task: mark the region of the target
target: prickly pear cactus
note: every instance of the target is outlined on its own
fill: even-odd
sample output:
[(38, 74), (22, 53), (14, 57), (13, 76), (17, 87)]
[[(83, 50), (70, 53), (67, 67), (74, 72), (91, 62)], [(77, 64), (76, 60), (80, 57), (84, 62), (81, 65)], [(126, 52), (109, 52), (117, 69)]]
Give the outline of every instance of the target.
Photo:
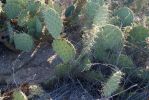
[(101, 5), (102, 6), (103, 6), (105, 1), (103, 0), (89, 0), (91, 1)]
[(18, 14), (17, 21), (18, 25), (23, 27), (24, 26), (26, 25), (28, 20), (29, 20), (29, 19), (28, 15), (29, 17), (28, 12), (27, 10), (22, 10), (19, 15)]
[(43, 28), (42, 23), (37, 15), (35, 18), (36, 19), (35, 30), (35, 37), (39, 37), (38, 38), (41, 36), (42, 30)]
[(28, 7), (26, 7), (30, 14), (34, 14), (33, 15), (37, 13), (40, 9), (41, 3), (34, 0), (30, 0), (32, 1), (27, 1), (29, 2), (27, 6)]
[(42, 33), (42, 30), (43, 26), (41, 21), (40, 20), (38, 16), (35, 16), (31, 18), (27, 21), (26, 25), (27, 23), (28, 33), (28, 34), (33, 35), (31, 36), (35, 36), (34, 37), (39, 39)]
[(115, 72), (111, 77), (110, 77), (105, 85), (104, 84), (103, 91), (103, 95), (106, 97), (108, 97), (112, 95), (112, 93), (116, 91), (119, 87), (119, 85), (121, 81), (123, 73), (120, 71)]
[(69, 17), (72, 16), (73, 13), (75, 9), (75, 6), (74, 5), (70, 5), (66, 10), (65, 13), (65, 17)]
[(86, 12), (85, 12), (87, 16), (87, 17), (91, 18), (95, 18), (94, 17), (96, 14), (97, 10), (99, 6), (99, 5), (94, 2), (88, 2), (86, 6)]
[(54, 50), (60, 57), (63, 61), (63, 62), (67, 62), (71, 60), (71, 59), (75, 57), (75, 50), (73, 45), (68, 41), (64, 39), (57, 39), (53, 41), (52, 46)]
[(83, 11), (85, 14), (86, 20), (86, 24), (93, 24), (99, 26), (105, 25), (107, 23), (108, 19), (109, 11), (108, 10), (108, 6), (106, 5), (104, 5), (104, 1), (100, 0), (89, 0), (86, 5), (84, 10)]
[(28, 100), (27, 96), (21, 91), (18, 90), (17, 92), (17, 90), (13, 92), (13, 100)]
[(12, 19), (17, 17), (19, 15), (22, 8), (21, 5), (17, 4), (16, 5), (13, 1), (13, 3), (9, 3), (5, 4), (4, 9), (5, 12), (8, 18), (8, 19)]
[(55, 38), (60, 38), (60, 33), (62, 32), (63, 24), (61, 19), (59, 15), (54, 9), (50, 8), (46, 9), (43, 11), (43, 16), (46, 27), (51, 35)]
[(117, 27), (113, 25), (109, 25), (111, 24), (104, 26), (101, 31), (100, 30), (97, 34), (97, 38), (96, 36), (95, 42), (93, 46), (93, 55), (94, 55), (96, 59), (103, 60), (103, 61), (106, 60), (111, 53), (115, 53), (116, 54), (120, 52), (120, 51), (123, 47), (124, 43), (124, 39), (123, 32)]
[(15, 48), (20, 50), (27, 51), (25, 52), (30, 51), (33, 49), (34, 45), (34, 44), (33, 40), (31, 36), (25, 33), (21, 33), (19, 34), (14, 34), (14, 40)]
[(149, 30), (146, 28), (142, 26), (137, 26), (133, 28), (129, 33), (128, 39), (127, 40), (131, 43), (135, 44), (139, 46), (147, 46), (147, 44), (146, 40), (149, 36)]
[(28, 0), (6, 0), (6, 3), (15, 3), (23, 6), (27, 4)]
[(93, 23), (93, 24), (101, 27), (102, 26), (106, 25), (107, 24), (109, 19), (108, 20), (109, 16), (109, 13), (108, 6), (104, 5), (105, 6), (100, 6), (98, 9), (97, 14), (96, 12), (96, 16), (94, 16)]
[(134, 67), (133, 61), (132, 60), (129, 56), (122, 54), (119, 56), (118, 63), (118, 65), (122, 67), (120, 68), (125, 68), (123, 69), (127, 68), (125, 69), (130, 69)]
[(89, 19), (91, 19), (87, 21), (92, 21), (95, 16), (97, 11), (98, 11), (99, 5), (94, 2), (88, 1), (85, 7), (84, 13), (85, 11), (85, 16)]
[(125, 27), (126, 26), (130, 26), (133, 22), (134, 18), (134, 14), (132, 10), (127, 7), (123, 7), (119, 9), (114, 13), (114, 15), (119, 17), (119, 20), (121, 24), (119, 25)]
[(23, 9), (23, 7), (25, 7), (26, 6), (28, 1), (26, 0), (6, 0), (6, 4), (4, 6), (4, 11), (9, 19), (12, 19), (17, 17)]

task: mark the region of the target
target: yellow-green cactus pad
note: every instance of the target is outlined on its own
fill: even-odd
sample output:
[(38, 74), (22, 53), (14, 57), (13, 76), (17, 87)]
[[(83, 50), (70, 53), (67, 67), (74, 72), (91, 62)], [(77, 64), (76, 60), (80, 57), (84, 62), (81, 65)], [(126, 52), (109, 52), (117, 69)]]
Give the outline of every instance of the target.
[(119, 87), (119, 85), (121, 81), (123, 73), (120, 71), (115, 72), (113, 75), (112, 75), (104, 86), (103, 89), (104, 96), (107, 97), (111, 96), (113, 92), (115, 92)]
[(75, 50), (73, 45), (68, 41), (64, 39), (57, 39), (53, 41), (52, 45), (54, 50), (61, 58), (64, 62), (68, 62), (70, 60), (75, 57)]
[(22, 33), (18, 34), (14, 34), (14, 40), (15, 48), (21, 50), (25, 51), (29, 51), (32, 50), (33, 46), (34, 48), (34, 43), (32, 37), (29, 35), (25, 33)]
[(17, 90), (19, 91), (14, 91), (13, 94), (13, 100), (28, 100), (27, 96), (21, 91)]
[(54, 9), (50, 8), (49, 9), (45, 9), (43, 12), (43, 16), (45, 23), (46, 27), (51, 35), (52, 35), (52, 37), (57, 38), (61, 37), (60, 36), (61, 31), (62, 33), (63, 24), (59, 14), (58, 15), (58, 11), (57, 13)]

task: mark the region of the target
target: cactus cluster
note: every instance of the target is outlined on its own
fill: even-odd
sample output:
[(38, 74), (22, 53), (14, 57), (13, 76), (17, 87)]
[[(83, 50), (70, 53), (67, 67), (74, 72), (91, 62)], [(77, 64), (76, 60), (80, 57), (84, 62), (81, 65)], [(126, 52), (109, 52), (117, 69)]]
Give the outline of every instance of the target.
[[(33, 39), (34, 40), (39, 40), (45, 33), (44, 32), (45, 28), (49, 31), (45, 34), (47, 35), (49, 35), (49, 34), (54, 38), (60, 38), (60, 33), (61, 33), (63, 29), (63, 25), (62, 20), (60, 17), (59, 11), (58, 13), (54, 8), (47, 5), (42, 1), (30, 0), (13, 0), (15, 1), (10, 0), (6, 0), (6, 4), (4, 4), (3, 10), (6, 15), (6, 17), (9, 19), (6, 21), (13, 23), (12, 21), (13, 19), (16, 23), (14, 24), (16, 25), (12, 24), (9, 26), (13, 28), (13, 32), (11, 35), (15, 34), (19, 34), (24, 33), (30, 35)], [(20, 43), (25, 43), (23, 42), (16, 43), (16, 40), (14, 40), (13, 39), (16, 49), (28, 51), (26, 50), (32, 50), (24, 47), (26, 47), (27, 46), (21, 47), (21, 46), (25, 45)], [(26, 43), (30, 43), (27, 41), (22, 38), (23, 37), (18, 37), (20, 38), (20, 42), (22, 40), (26, 41)], [(17, 36), (21, 36), (19, 35), (14, 35), (16, 36), (12, 36), (16, 38)], [(21, 27), (25, 30), (20, 29), (18, 30), (18, 28), (21, 28)], [(30, 44), (31, 46), (34, 42), (33, 40), (32, 44)], [(17, 30), (16, 27), (17, 27), (18, 27)], [(20, 44), (20, 46), (17, 45)], [(29, 39), (30, 41), (30, 38)]]
[[(88, 1), (80, 0), (76, 0), (73, 2), (82, 2), (86, 4), (84, 5), (76, 3), (71, 5), (65, 10), (64, 14), (66, 18), (71, 19), (77, 19), (81, 24), (81, 32), (83, 33), (81, 39), (82, 49), (77, 51), (77, 46), (70, 42), (70, 38), (66, 36), (62, 37), (60, 33), (63, 33), (63, 28), (70, 28), (69, 25), (72, 26), (74, 25), (70, 22), (68, 26), (62, 23), (66, 20), (62, 20), (60, 15), (61, 11), (58, 4), (53, 5), (52, 2), (48, 5), (41, 1), (11, 0), (7, 0), (7, 2), (4, 6), (3, 10), (7, 17), (7, 26), (10, 38), (8, 43), (14, 44), (15, 48), (21, 50), (26, 51), (30, 51), (35, 47), (34, 41), (39, 40), (44, 35), (48, 35), (52, 36), (52, 48), (60, 59), (63, 61), (55, 66), (55, 74), (58, 79), (70, 78), (86, 80), (92, 82), (98, 81), (103, 81), (102, 93), (105, 98), (109, 98), (112, 94), (116, 92), (123, 83), (121, 80), (126, 78), (132, 74), (131, 72), (136, 71), (134, 75), (138, 78), (148, 81), (148, 77), (149, 73), (144, 63), (141, 62), (140, 60), (139, 64), (136, 62), (144, 57), (143, 61), (145, 62), (149, 55), (148, 41), (149, 35), (149, 30), (141, 25), (137, 25), (134, 21), (134, 13), (130, 8), (126, 7), (120, 7), (120, 8), (110, 12), (109, 9), (104, 0), (86, 0)], [(14, 94), (14, 98), (23, 98), (22, 97), (22, 92), (18, 91)], [(16, 29), (16, 26), (23, 28), (22, 30)], [(16, 21), (18, 25), (16, 25), (11, 21)], [(111, 20), (115, 23), (110, 23), (110, 20)], [(131, 28), (127, 31), (127, 27)], [(110, 72), (106, 73), (107, 69)], [(142, 67), (139, 69), (135, 67)], [(112, 71), (114, 73), (111, 75)], [(125, 74), (125, 77), (122, 76)], [(21, 97), (18, 97), (19, 94)], [(110, 19), (114, 17), (114, 19)], [(100, 86), (102, 83), (100, 82)], [(42, 32), (47, 31), (49, 32)], [(20, 100), (16, 99), (14, 100)]]

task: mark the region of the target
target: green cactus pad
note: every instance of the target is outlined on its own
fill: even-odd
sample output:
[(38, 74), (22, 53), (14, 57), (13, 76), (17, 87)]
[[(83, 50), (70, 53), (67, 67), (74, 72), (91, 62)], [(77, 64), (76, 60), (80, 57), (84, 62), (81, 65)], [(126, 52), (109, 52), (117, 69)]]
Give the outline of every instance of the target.
[(62, 32), (63, 24), (61, 19), (58, 13), (54, 10), (50, 8), (49, 9), (45, 9), (43, 12), (43, 16), (45, 23), (46, 26), (50, 34), (55, 38), (60, 38), (60, 33)]
[(103, 93), (105, 97), (107, 97), (111, 96), (113, 92), (114, 92), (119, 88), (119, 84), (121, 81), (123, 73), (120, 71), (118, 71), (112, 75), (104, 86), (103, 89)]
[(139, 46), (146, 46), (147, 45), (146, 40), (149, 36), (149, 30), (146, 28), (142, 26), (137, 26), (133, 28), (129, 33), (128, 39), (127, 40), (131, 43), (135, 44)]
[(72, 5), (68, 7), (65, 12), (65, 17), (69, 17), (72, 16), (73, 13), (75, 9), (75, 7), (76, 6)]
[(93, 1), (88, 1), (85, 7), (84, 11), (87, 21), (86, 19), (86, 24), (92, 24), (100, 26), (105, 25), (106, 22), (107, 24), (108, 18), (108, 13), (109, 15), (108, 7), (106, 5), (102, 5), (102, 6), (97, 3), (96, 2), (95, 0)]
[(126, 26), (128, 26), (132, 24), (134, 20), (134, 15), (132, 11), (132, 10), (127, 7), (123, 7), (119, 9), (114, 13), (114, 15), (119, 17), (119, 22), (120, 20), (121, 25), (125, 27)]
[(88, 2), (85, 8), (85, 14), (88, 18), (93, 19), (96, 14), (97, 10), (98, 12), (99, 5), (97, 3), (93, 2)]
[(13, 100), (28, 100), (27, 96), (21, 91), (18, 90), (17, 92), (17, 90), (13, 92)]
[(29, 18), (28, 15), (28, 11), (26, 10), (22, 10), (18, 16), (17, 21), (19, 26), (25, 26)]
[(29, 1), (27, 2), (29, 2), (27, 6), (27, 10), (31, 13), (29, 14), (33, 14), (33, 15), (37, 13), (37, 12), (40, 8), (41, 4), (40, 2), (37, 2), (33, 0)]
[(60, 57), (64, 62), (68, 62), (70, 60), (75, 57), (75, 50), (73, 45), (68, 41), (64, 39), (57, 39), (53, 41), (52, 46), (54, 50)]
[(33, 40), (31, 36), (25, 33), (21, 33), (19, 34), (14, 34), (14, 40), (15, 48), (20, 50), (27, 51), (25, 52), (32, 50), (34, 46), (34, 44)]
[(13, 3), (8, 3), (4, 6), (4, 10), (8, 18), (11, 19), (15, 18), (20, 14), (21, 10), (22, 9), (20, 5)]
[(91, 0), (91, 1), (101, 5), (102, 7), (104, 5), (105, 1), (103, 0)]
[(93, 23), (93, 24), (101, 27), (102, 26), (106, 25), (109, 19), (108, 20), (109, 16), (109, 13), (108, 6), (99, 6), (97, 13), (96, 11), (96, 16), (94, 16)]
[(42, 31), (43, 28), (42, 23), (39, 18), (38, 16), (34, 16), (34, 17), (29, 19), (27, 22), (28, 34), (29, 34), (33, 36), (34, 36), (34, 37), (39, 39), (41, 35)]
[(28, 0), (6, 0), (7, 3), (16, 3), (18, 5), (19, 4), (23, 6), (27, 4)]
[(118, 66), (121, 66), (119, 67), (125, 70), (126, 69), (127, 70), (128, 68), (128, 70), (133, 68), (134, 66), (132, 59), (128, 56), (123, 54), (121, 54), (118, 59)]
[(118, 53), (122, 48), (124, 44), (124, 39), (123, 32), (117, 27), (113, 25), (109, 25), (111, 24), (104, 26), (97, 34), (97, 39), (96, 37), (95, 42), (93, 46), (94, 51), (94, 55), (97, 59), (104, 60), (109, 56), (109, 54), (113, 52), (114, 53)]
[(35, 35), (35, 36), (39, 38), (41, 36), (43, 25), (42, 27), (42, 22), (40, 20), (38, 16), (36, 16), (36, 25), (35, 30), (36, 28)]

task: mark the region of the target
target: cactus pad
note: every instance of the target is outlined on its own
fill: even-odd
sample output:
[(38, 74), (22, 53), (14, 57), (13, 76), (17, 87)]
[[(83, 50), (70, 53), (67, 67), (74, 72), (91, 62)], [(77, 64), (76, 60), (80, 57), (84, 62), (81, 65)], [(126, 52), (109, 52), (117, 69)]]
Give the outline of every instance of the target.
[(28, 100), (26, 95), (21, 91), (17, 91), (17, 90), (13, 92), (13, 100)]
[(15, 18), (19, 15), (21, 10), (19, 9), (22, 9), (20, 5), (13, 3), (8, 3), (4, 6), (4, 10), (8, 18), (11, 19)]
[(94, 55), (97, 59), (101, 59), (104, 60), (103, 57), (105, 58), (109, 56), (109, 53), (118, 53), (122, 48), (124, 44), (124, 39), (123, 32), (117, 27), (113, 25), (109, 25), (111, 24), (104, 26), (101, 31), (100, 30), (97, 34), (97, 39), (96, 37), (94, 45), (93, 47), (94, 51)]
[(29, 14), (36, 14), (39, 9), (40, 9), (41, 3), (33, 0), (29, 1), (27, 2), (29, 2), (27, 6), (27, 10), (31, 13)]
[(43, 25), (42, 27), (42, 22), (40, 20), (38, 16), (36, 16), (36, 25), (35, 30), (36, 28), (35, 34), (36, 32), (35, 36), (39, 38), (41, 36)]
[(102, 7), (104, 4), (104, 0), (91, 0), (91, 1), (101, 5)]
[(109, 12), (108, 11), (108, 7), (107, 6), (98, 4), (100, 1), (101, 0), (92, 0), (94, 1), (91, 0), (89, 1), (88, 1), (86, 5), (84, 10), (86, 18), (87, 18), (86, 23), (88, 24), (92, 23), (90, 24), (94, 24), (100, 26), (105, 25), (105, 24), (107, 21)]
[(111, 96), (112, 93), (116, 91), (119, 87), (119, 84), (122, 78), (123, 73), (120, 71), (118, 71), (112, 75), (104, 86), (103, 89), (104, 96), (107, 97)]
[(14, 42), (16, 49), (23, 50), (24, 51), (28, 51), (32, 50), (32, 49), (34, 46), (33, 40), (31, 36), (25, 33), (21, 33), (19, 34), (14, 34)]
[(45, 9), (43, 12), (43, 16), (45, 23), (46, 26), (50, 34), (55, 38), (59, 38), (60, 36), (61, 31), (62, 33), (63, 24), (61, 19), (58, 13), (54, 10), (50, 8), (49, 9)]
[(118, 65), (122, 68), (131, 69), (134, 65), (132, 60), (129, 56), (122, 54), (119, 56)]
[(142, 26), (137, 26), (133, 28), (130, 32), (128, 37), (128, 41), (134, 44), (137, 44), (139, 46), (146, 46), (147, 45), (146, 40), (149, 36), (149, 30), (146, 28)]
[(97, 10), (98, 12), (99, 5), (97, 3), (93, 2), (88, 2), (85, 8), (85, 14), (88, 18), (93, 19), (96, 14)]
[(75, 7), (76, 6), (72, 5), (68, 7), (65, 12), (65, 17), (69, 17), (72, 16), (73, 13), (75, 9)]
[(96, 16), (94, 16), (93, 23), (95, 25), (99, 26), (103, 26), (107, 24), (108, 20), (109, 13), (108, 6), (99, 6), (98, 10), (96, 14)]
[(61, 58), (64, 62), (68, 62), (70, 60), (75, 57), (75, 51), (74, 47), (71, 43), (66, 40), (62, 39), (57, 39), (53, 41), (52, 45), (54, 50)]
[(132, 11), (132, 10), (127, 7), (123, 7), (121, 8), (115, 12), (115, 16), (118, 16), (119, 18), (119, 22), (120, 20), (121, 25), (125, 27), (126, 26), (128, 26), (132, 24), (134, 19), (134, 15)]

